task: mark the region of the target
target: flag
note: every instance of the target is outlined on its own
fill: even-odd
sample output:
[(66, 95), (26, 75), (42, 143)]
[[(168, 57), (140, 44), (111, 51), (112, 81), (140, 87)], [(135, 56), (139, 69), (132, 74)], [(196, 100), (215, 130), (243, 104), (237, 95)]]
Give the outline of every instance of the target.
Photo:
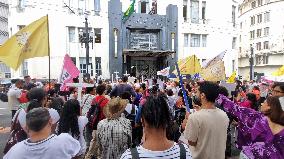
[(122, 19), (125, 20), (127, 20), (130, 16), (133, 12), (134, 14), (134, 8), (135, 0), (133, 0), (133, 1), (129, 7), (124, 14)]
[(168, 76), (170, 72), (168, 71), (170, 71), (170, 67), (167, 67), (167, 68), (160, 70), (162, 71), (157, 71), (157, 75), (166, 76)]
[(235, 70), (229, 78), (228, 77), (227, 83), (235, 83), (236, 76), (236, 72)]
[(19, 31), (5, 42), (0, 48), (0, 60), (4, 62), (7, 65), (15, 70), (17, 70), (24, 60), (25, 59), (27, 59), (35, 57), (39, 57), (48, 56), (49, 54), (49, 47), (48, 22), (48, 18), (49, 17), (45, 16), (33, 22)]
[(207, 60), (202, 63), (204, 69), (205, 68), (206, 68), (210, 65), (212, 64), (210, 63), (214, 63), (214, 62), (222, 60), (225, 54), (226, 54), (226, 50), (222, 52), (215, 57), (211, 59)]
[(201, 76), (204, 80), (209, 81), (218, 81), (225, 80), (225, 71), (224, 62), (221, 60), (217, 60), (219, 61), (215, 61), (209, 65), (205, 68), (203, 68), (201, 72)]
[[(200, 73), (201, 71), (201, 67), (197, 57), (194, 55), (193, 55), (179, 61), (178, 60), (178, 64), (180, 71), (181, 74), (184, 74), (189, 75), (187, 74), (193, 75), (197, 73)], [(177, 70), (175, 70), (174, 73), (177, 74)]]
[(66, 83), (70, 83), (74, 80), (72, 79), (75, 78), (79, 76), (80, 72), (73, 62), (69, 55), (66, 54), (64, 58), (62, 71), (60, 77), (59, 82), (62, 84), (60, 90), (63, 91), (64, 91), (66, 87)]
[(271, 74), (274, 76), (280, 76), (284, 75), (284, 65), (281, 67), (276, 71)]

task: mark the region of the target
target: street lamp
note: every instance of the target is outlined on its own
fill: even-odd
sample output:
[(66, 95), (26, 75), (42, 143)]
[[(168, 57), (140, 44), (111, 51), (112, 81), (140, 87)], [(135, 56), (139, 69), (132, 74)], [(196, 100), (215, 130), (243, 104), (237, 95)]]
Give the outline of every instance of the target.
[(251, 53), (250, 51), (250, 57), (249, 61), (250, 65), (250, 80), (253, 80), (254, 78), (254, 66), (253, 68), (254, 62), (254, 57), (253, 59), (254, 49), (252, 44), (250, 45), (250, 49)]
[(88, 71), (89, 63), (89, 43), (91, 43), (92, 44), (92, 48), (93, 50), (93, 31), (89, 32), (88, 21), (88, 15), (89, 14), (85, 13), (85, 28), (80, 30), (79, 33), (79, 40), (81, 44), (81, 45), (85, 44), (86, 52), (86, 76), (88, 80), (90, 79), (89, 70)]

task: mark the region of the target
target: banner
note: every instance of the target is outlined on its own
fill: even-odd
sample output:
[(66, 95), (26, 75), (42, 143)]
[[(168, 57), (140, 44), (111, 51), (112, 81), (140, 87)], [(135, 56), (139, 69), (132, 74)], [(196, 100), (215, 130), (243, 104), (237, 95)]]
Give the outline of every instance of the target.
[(40, 57), (47, 56), (49, 55), (48, 26), (48, 18), (49, 17), (45, 16), (33, 22), (19, 31), (5, 42), (0, 48), (0, 60), (10, 67), (14, 69), (15, 70), (17, 70), (24, 60), (27, 59), (35, 57)]
[(75, 78), (79, 76), (80, 72), (73, 62), (69, 55), (66, 54), (64, 58), (62, 71), (60, 77), (59, 81), (62, 85), (61, 84), (60, 90), (63, 91), (66, 89), (66, 83), (71, 83), (73, 82), (73, 78)]
[(170, 71), (170, 67), (168, 67), (160, 71), (157, 71), (157, 75), (165, 76), (169, 76)]
[[(182, 59), (177, 62), (179, 67), (180, 73), (184, 75), (193, 75), (197, 73), (200, 73), (201, 71), (201, 67), (198, 59), (195, 55), (191, 55), (193, 56), (190, 56), (184, 59)], [(172, 73), (177, 74), (177, 70), (176, 70)]]
[(236, 76), (236, 72), (235, 70), (229, 78), (228, 77), (227, 83), (235, 83)]
[(281, 67), (276, 71), (271, 74), (274, 76), (283, 76), (284, 74), (284, 65)]
[(209, 81), (218, 81), (225, 80), (225, 71), (224, 62), (222, 61), (217, 61), (216, 63), (212, 63), (208, 66), (207, 67), (207, 68), (202, 69), (201, 74), (201, 76), (204, 80)]

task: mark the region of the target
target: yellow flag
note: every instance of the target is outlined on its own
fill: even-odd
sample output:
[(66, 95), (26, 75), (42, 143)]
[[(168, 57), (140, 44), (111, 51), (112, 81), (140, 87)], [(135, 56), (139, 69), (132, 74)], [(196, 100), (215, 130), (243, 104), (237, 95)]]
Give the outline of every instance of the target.
[(284, 65), (281, 67), (276, 71), (271, 74), (274, 76), (280, 76), (284, 75)]
[(227, 83), (235, 83), (236, 73), (236, 72), (235, 70), (229, 78), (228, 77)]
[(49, 17), (45, 16), (33, 22), (19, 31), (4, 43), (0, 48), (0, 60), (15, 70), (19, 69), (18, 68), (22, 63), (24, 59), (27, 59), (35, 57), (40, 57), (47, 56), (49, 55), (48, 24), (48, 18)]
[[(197, 73), (200, 73), (201, 71), (201, 67), (197, 57), (194, 55), (192, 56), (190, 56), (184, 59), (179, 60), (178, 63), (178, 64), (180, 71), (181, 74), (188, 74), (193, 75)], [(177, 71), (176, 70), (172, 73), (177, 74)]]
[(219, 61), (214, 61), (214, 63), (212, 63), (201, 71), (201, 76), (204, 80), (209, 81), (218, 81), (225, 80), (225, 71), (224, 62), (221, 60), (217, 60)]

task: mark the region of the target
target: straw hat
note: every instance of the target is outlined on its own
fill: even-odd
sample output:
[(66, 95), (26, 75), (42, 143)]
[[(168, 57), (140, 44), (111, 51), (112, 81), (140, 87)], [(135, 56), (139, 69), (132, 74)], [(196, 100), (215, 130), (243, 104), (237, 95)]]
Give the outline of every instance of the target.
[(104, 109), (104, 113), (107, 118), (116, 118), (120, 117), (120, 116), (125, 109), (126, 106), (128, 102), (128, 100), (122, 99), (118, 97), (116, 98), (114, 98), (110, 100)]

